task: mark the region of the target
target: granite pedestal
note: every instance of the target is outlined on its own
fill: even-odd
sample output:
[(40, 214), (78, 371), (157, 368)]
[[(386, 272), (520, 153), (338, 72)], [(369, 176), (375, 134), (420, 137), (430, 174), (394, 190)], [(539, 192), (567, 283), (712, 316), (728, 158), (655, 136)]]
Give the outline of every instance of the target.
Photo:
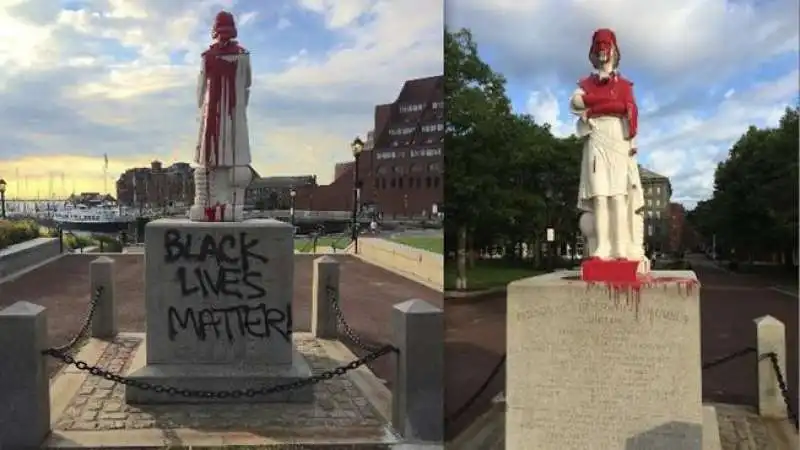
[(577, 272), (564, 271), (518, 281), (508, 287), (506, 449), (567, 450), (702, 450), (702, 429), (699, 287), (694, 272), (654, 272), (648, 282), (627, 287), (581, 282)]
[[(186, 389), (221, 391), (255, 389), (309, 378), (312, 370), (292, 342), (293, 254), (293, 233), (290, 224), (270, 219), (219, 223), (197, 222), (181, 219), (160, 219), (147, 224), (145, 234), (146, 332), (146, 365), (132, 374), (130, 378), (156, 385)], [(313, 398), (313, 385), (267, 396), (218, 399), (185, 397), (128, 387), (125, 396), (129, 403), (245, 402), (310, 402)]]

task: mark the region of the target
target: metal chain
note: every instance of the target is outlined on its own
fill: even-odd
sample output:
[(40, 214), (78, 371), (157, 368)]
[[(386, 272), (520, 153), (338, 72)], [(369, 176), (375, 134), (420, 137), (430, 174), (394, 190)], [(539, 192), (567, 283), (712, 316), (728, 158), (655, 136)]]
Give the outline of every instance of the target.
[(60, 360), (69, 365), (73, 365), (78, 369), (114, 382), (140, 389), (175, 396), (216, 399), (235, 398), (260, 396), (293, 390), (315, 384), (347, 373), (384, 355), (395, 351), (392, 346), (386, 345), (367, 355), (342, 366), (313, 375), (311, 377), (284, 384), (269, 386), (256, 389), (241, 389), (224, 391), (183, 389), (172, 386), (158, 385), (124, 377), (99, 367), (90, 365), (84, 361), (77, 360), (66, 352), (60, 352), (55, 349), (48, 349), (43, 352)]
[(747, 347), (737, 351), (716, 359), (706, 363), (702, 364), (702, 369), (704, 370), (712, 368), (723, 364), (740, 357), (748, 355), (752, 353), (756, 353), (757, 349), (753, 347)]
[(477, 389), (473, 395), (456, 410), (445, 418), (445, 423), (450, 424), (459, 419), (465, 412), (469, 410), (474, 403), (478, 400), (491, 384), (492, 381), (504, 366), (506, 361), (506, 356), (505, 352), (498, 362), (489, 374), (482, 385)]
[(789, 391), (779, 364), (778, 358), (776, 352), (769, 352), (761, 356), (760, 359), (769, 359), (776, 376), (777, 380), (787, 411), (788, 415), (796, 429), (798, 428), (798, 417), (791, 404), (790, 395)]
[(349, 325), (346, 321), (343, 313), (340, 307), (336, 289), (330, 286), (326, 287), (328, 299), (337, 317), (338, 327), (339, 329), (351, 343), (363, 350), (370, 352), (374, 351), (378, 347), (364, 343), (360, 337), (356, 333)]
[(104, 286), (98, 286), (95, 291), (94, 295), (91, 299), (88, 311), (81, 327), (77, 334), (67, 343), (61, 346), (51, 348), (46, 350), (45, 352), (52, 351), (62, 353), (71, 351), (88, 333), (96, 308), (98, 302), (104, 290)]

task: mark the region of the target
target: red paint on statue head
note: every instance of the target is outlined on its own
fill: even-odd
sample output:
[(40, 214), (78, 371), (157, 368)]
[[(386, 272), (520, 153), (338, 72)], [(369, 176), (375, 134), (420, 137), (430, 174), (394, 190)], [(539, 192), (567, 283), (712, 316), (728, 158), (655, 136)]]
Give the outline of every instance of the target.
[(235, 21), (233, 15), (226, 11), (220, 11), (215, 18), (214, 24), (212, 30), (212, 36), (214, 39), (218, 39), (222, 41), (227, 41), (234, 39), (239, 35), (235, 25)]
[(595, 68), (607, 62), (612, 58), (612, 54), (615, 59), (614, 68), (618, 66), (620, 57), (619, 50), (615, 34), (611, 29), (597, 29), (593, 35), (589, 54), (589, 58)]

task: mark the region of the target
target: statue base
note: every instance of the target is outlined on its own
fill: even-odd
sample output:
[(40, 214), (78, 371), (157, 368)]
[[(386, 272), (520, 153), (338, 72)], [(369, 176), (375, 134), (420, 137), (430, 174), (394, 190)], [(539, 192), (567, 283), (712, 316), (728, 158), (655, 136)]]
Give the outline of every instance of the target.
[(645, 257), (642, 261), (628, 260), (604, 260), (597, 258), (592, 258), (583, 262), (581, 265), (580, 277), (582, 281), (591, 282), (630, 283), (635, 283), (643, 278), (650, 272), (649, 261)]

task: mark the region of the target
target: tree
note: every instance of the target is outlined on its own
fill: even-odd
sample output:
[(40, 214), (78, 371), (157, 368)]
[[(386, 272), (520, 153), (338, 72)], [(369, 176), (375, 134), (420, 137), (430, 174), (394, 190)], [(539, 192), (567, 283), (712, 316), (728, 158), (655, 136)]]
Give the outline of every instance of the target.
[(455, 232), (457, 263), (457, 288), (466, 289), (466, 268), (468, 229), (475, 226), (478, 221), (502, 214), (501, 210), (493, 208), (502, 205), (504, 199), (495, 174), (502, 171), (504, 160), (502, 153), (506, 148), (503, 135), (508, 127), (506, 122), (511, 113), (510, 101), (505, 93), (505, 79), (478, 57), (477, 47), (470, 32), (464, 29), (453, 33), (445, 29), (445, 92), (447, 128), (445, 134), (447, 173), (444, 185), (445, 200), (444, 209), (448, 224), (446, 232)]
[(573, 244), (577, 237), (576, 203), (582, 142), (576, 138), (556, 139), (547, 125), (538, 125), (530, 115), (513, 113), (505, 89), (505, 78), (480, 59), (476, 45), (469, 31), (463, 29), (455, 33), (445, 30), (445, 83), (448, 124), (445, 135), (447, 174), (445, 185), (445, 250), (456, 248), (457, 275), (456, 288), (466, 290), (468, 257), (481, 249), (503, 246), (507, 257), (516, 259), (523, 243), (534, 250), (537, 263), (541, 260), (541, 246), (546, 228), (555, 227), (558, 236)]
[(787, 265), (793, 265), (793, 255), (798, 245), (797, 229), (798, 225), (798, 157), (797, 152), (798, 108), (787, 108), (777, 127), (760, 129), (752, 126), (745, 133), (730, 149), (727, 159), (719, 164), (714, 174), (714, 191), (711, 199), (698, 203), (697, 207), (687, 215), (687, 220), (706, 238), (714, 236), (723, 253), (736, 249), (736, 254), (751, 258), (759, 256), (780, 254)]

